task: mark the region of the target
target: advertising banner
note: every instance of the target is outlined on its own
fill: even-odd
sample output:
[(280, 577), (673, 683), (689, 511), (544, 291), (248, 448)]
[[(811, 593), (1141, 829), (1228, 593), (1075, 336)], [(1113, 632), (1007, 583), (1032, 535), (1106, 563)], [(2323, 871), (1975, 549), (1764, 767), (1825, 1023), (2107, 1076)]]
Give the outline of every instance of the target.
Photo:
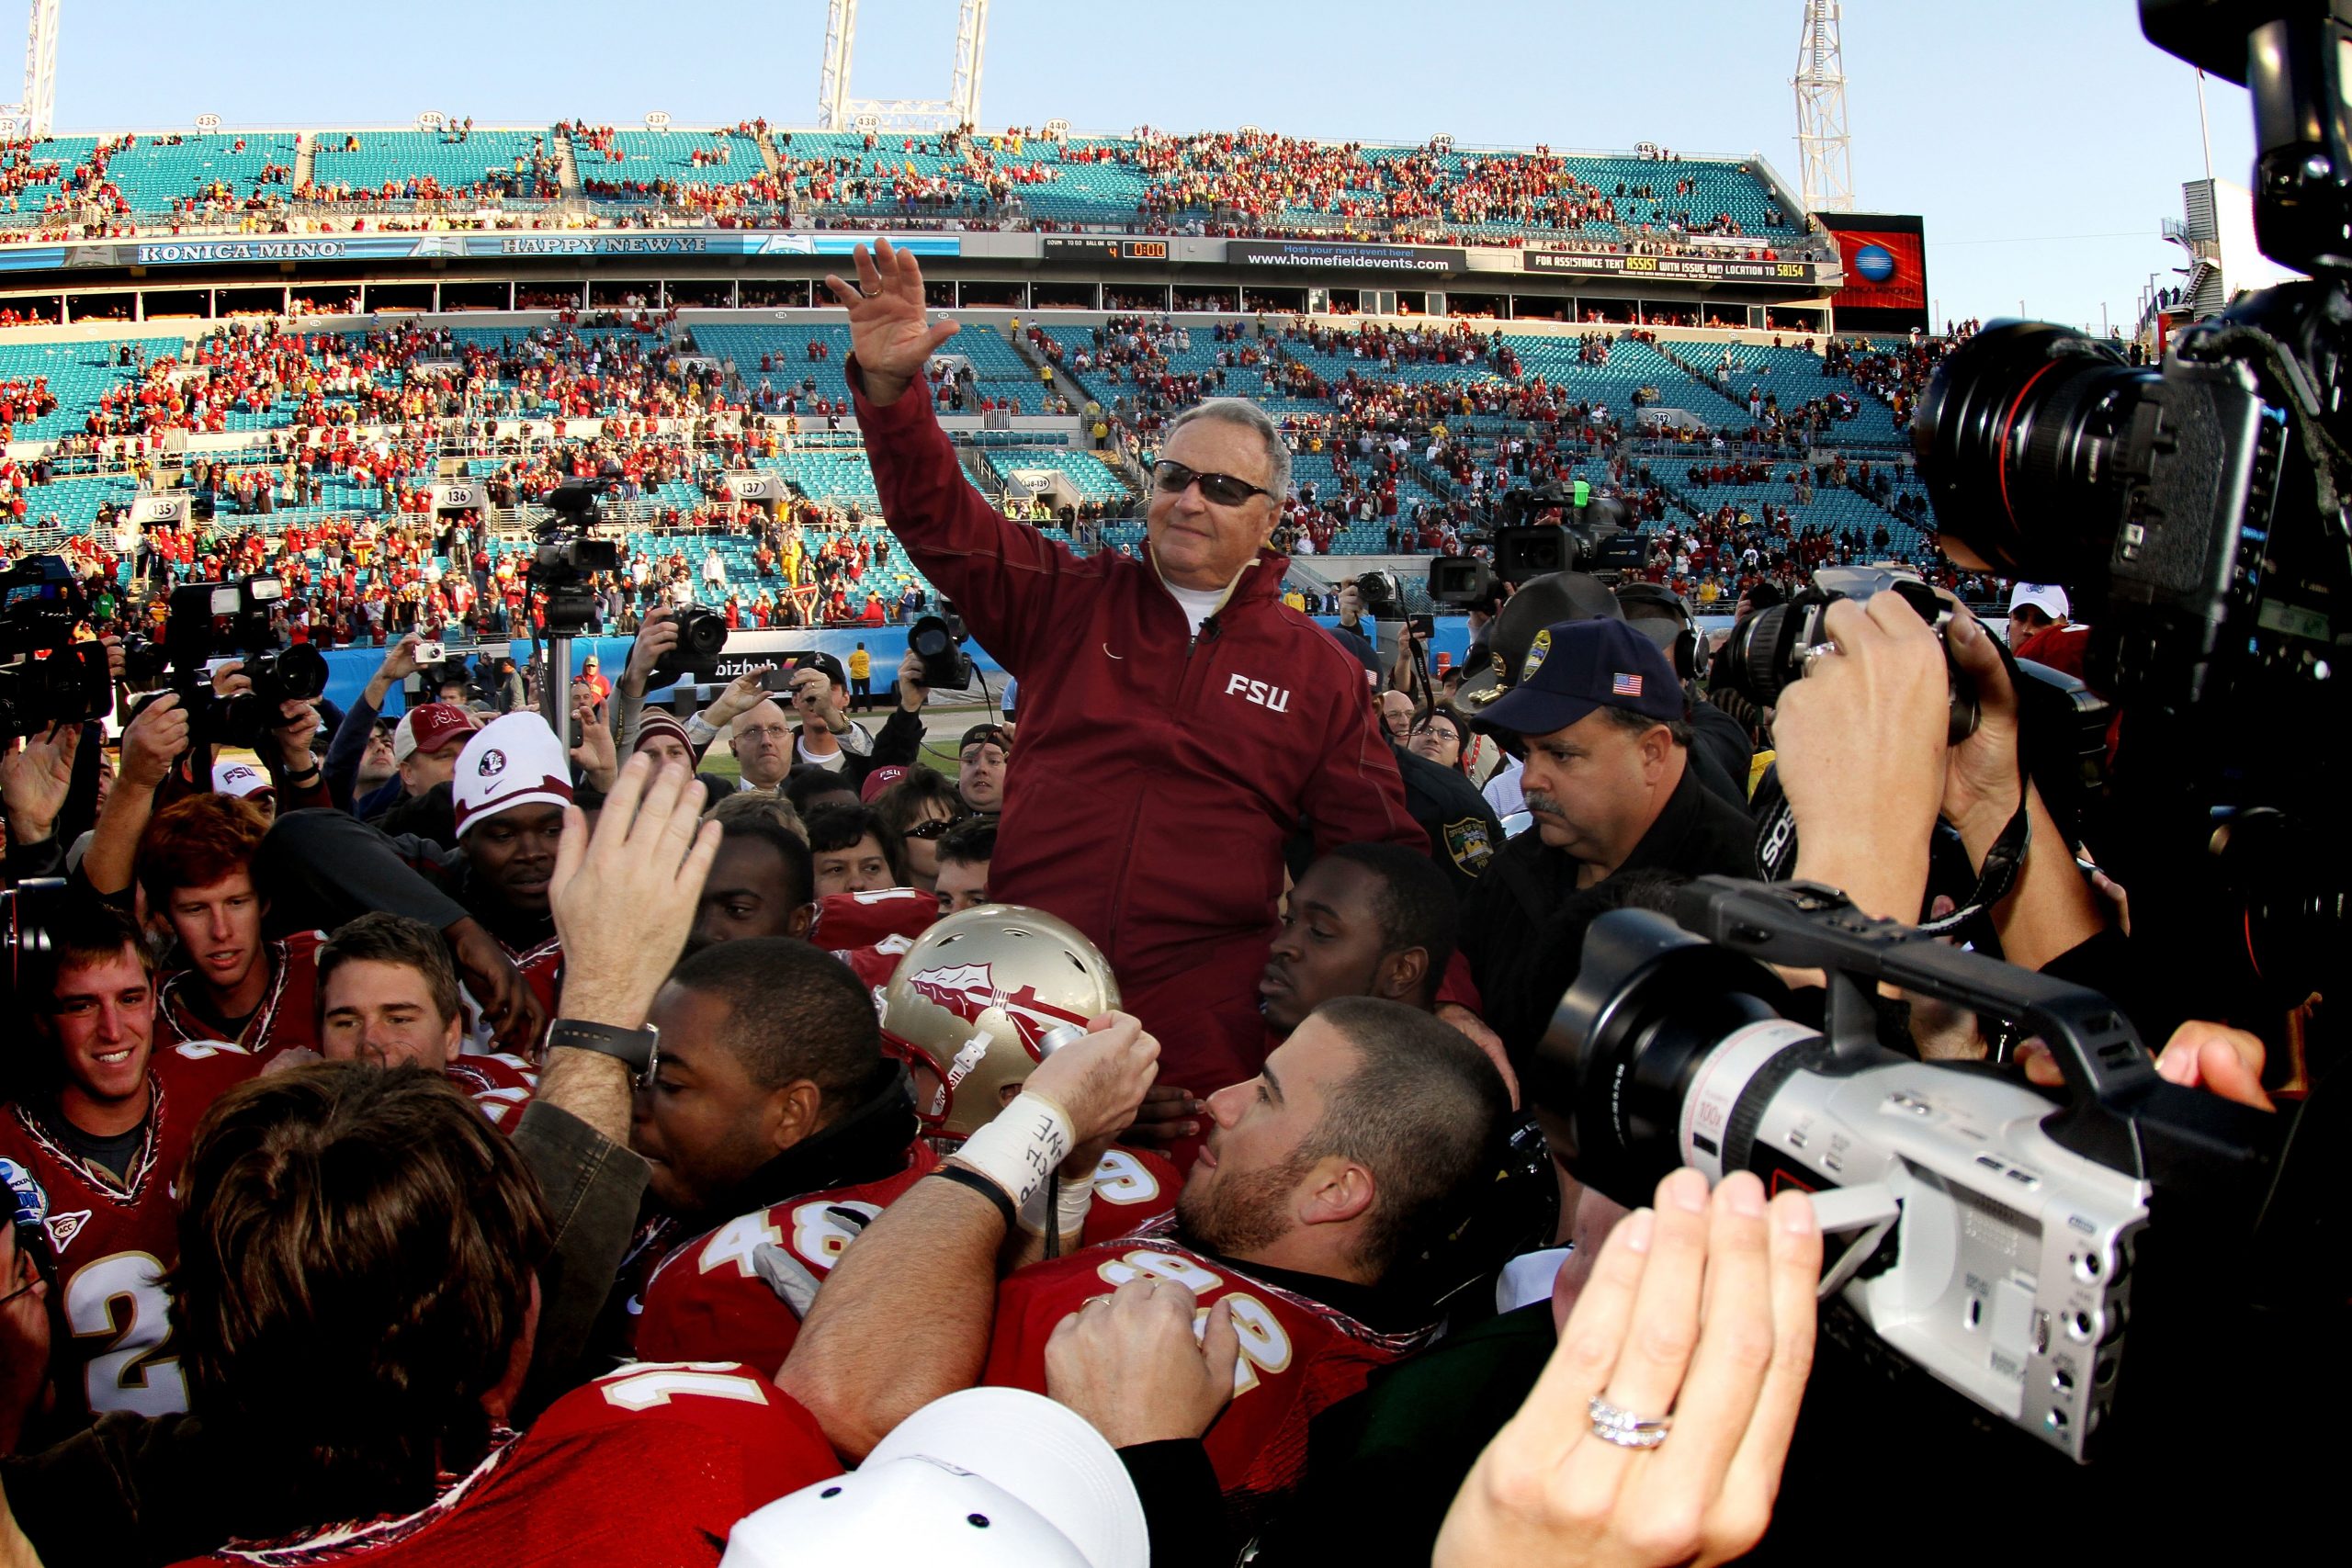
[(1835, 283), (1838, 270), (1815, 262), (1720, 258), (1700, 255), (1672, 256), (1607, 254), (1558, 251), (1529, 250), (1521, 253), (1521, 268), (1525, 272), (1720, 281), (1793, 284), (1813, 287)]
[(1917, 216), (1826, 213), (1817, 215), (1838, 243), (1846, 277), (1834, 300), (1839, 327), (1905, 331), (1915, 325), (1930, 331), (1922, 220)]
[(1466, 271), (1466, 254), (1464, 249), (1330, 242), (1287, 241), (1278, 242), (1230, 241), (1225, 249), (1227, 264), (1327, 270), (1332, 268), (1437, 274)]

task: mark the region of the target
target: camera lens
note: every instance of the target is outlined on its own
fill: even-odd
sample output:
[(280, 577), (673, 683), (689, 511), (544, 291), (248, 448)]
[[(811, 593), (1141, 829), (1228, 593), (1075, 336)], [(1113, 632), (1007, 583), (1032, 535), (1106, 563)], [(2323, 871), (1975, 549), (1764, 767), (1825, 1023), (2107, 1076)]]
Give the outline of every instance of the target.
[(723, 616), (707, 609), (695, 608), (681, 618), (679, 646), (690, 657), (698, 660), (716, 657), (722, 651), (728, 639), (728, 628)]
[(1628, 1205), (1645, 1201), (1657, 1182), (1683, 1163), (1680, 1121), (1702, 1069), (1722, 1040), (1743, 1026), (1776, 1019), (1786, 992), (1775, 976), (1754, 962), (1704, 942), (1657, 915), (1623, 909), (1596, 919), (1587, 935), (1578, 977), (1563, 998), (1526, 1076), (1530, 1098), (1549, 1138), (1579, 1179)]
[(1914, 423), (1914, 443), (1940, 535), (1960, 542), (1996, 572), (2040, 581), (2085, 581), (2102, 575), (2119, 513), (2115, 449), (2146, 386), (2161, 378), (2159, 369), (2127, 367), (2113, 349), (2082, 333), (2048, 324), (2008, 321), (1992, 325), (1952, 351), (1923, 395)]
[(279, 689), (288, 700), (314, 701), (324, 693), (329, 678), (329, 668), (322, 655), (308, 643), (297, 643), (278, 651), (275, 660), (275, 675)]

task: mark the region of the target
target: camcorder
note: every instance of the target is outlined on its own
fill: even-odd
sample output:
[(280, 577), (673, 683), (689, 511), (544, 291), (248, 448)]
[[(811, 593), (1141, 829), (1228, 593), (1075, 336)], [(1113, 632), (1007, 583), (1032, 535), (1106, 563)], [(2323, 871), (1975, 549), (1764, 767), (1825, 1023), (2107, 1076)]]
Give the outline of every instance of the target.
[(951, 605), (943, 604), (943, 614), (922, 615), (909, 626), (908, 646), (922, 661), (922, 684), (930, 690), (967, 690), (973, 683), (974, 664), (962, 647), (968, 637), (963, 623)]
[[(2153, 1297), (2167, 1309), (2153, 1358), (2161, 1367), (2202, 1296), (2246, 1291), (2262, 1277), (2258, 1255), (2303, 1256), (2317, 1238), (2299, 1234), (2281, 1246), (2287, 1120), (2163, 1080), (2127, 1020), (2098, 994), (1863, 915), (1828, 887), (1702, 877), (1677, 890), (1672, 916), (1624, 908), (1593, 921), (1578, 971), (1533, 1059), (1527, 1088), (1551, 1143), (1581, 1180), (1631, 1207), (1683, 1164), (1716, 1179), (1747, 1169), (1772, 1190), (1810, 1191), (1827, 1245), (1822, 1287), (1893, 1348), (1979, 1405), (2080, 1462), (2112, 1411)], [(2059, 1104), (2019, 1081), (1971, 1068), (1928, 1065), (1880, 1043), (1880, 985), (2020, 1023), (2049, 1044), (2066, 1079)], [(1795, 1019), (1777, 966), (1826, 972), (1826, 1021), (1820, 1028)]]
[[(203, 756), (210, 745), (253, 748), (278, 722), (285, 701), (314, 701), (325, 692), (329, 672), (323, 655), (307, 643), (280, 646), (272, 617), (284, 594), (282, 581), (273, 576), (253, 575), (235, 581), (182, 583), (170, 591), (164, 635), (159, 643), (135, 638), (125, 643), (125, 679), (135, 687), (161, 682), (180, 696), (190, 721), (190, 750)], [(236, 658), (252, 690), (223, 697), (215, 695), (209, 673), (212, 660)]]
[(74, 633), (90, 613), (78, 578), (63, 557), (47, 555), (27, 558), (0, 575), (0, 742), (32, 735), (59, 724), (78, 724), (105, 716), (112, 706), (112, 685), (106, 647), (96, 641), (75, 642)]
[(572, 637), (587, 632), (595, 620), (595, 605), (590, 584), (594, 575), (619, 570), (621, 550), (618, 542), (586, 536), (598, 522), (597, 502), (610, 483), (602, 478), (564, 479), (541, 500), (551, 514), (538, 525), (533, 558), (526, 576), (530, 588), (545, 595), (545, 630), (548, 637)]
[[(1429, 568), (1429, 594), (1438, 604), (1494, 609), (1504, 596), (1504, 584), (1513, 588), (1533, 579), (1561, 571), (1586, 571), (1612, 585), (1627, 573), (1639, 572), (1646, 558), (1645, 541), (1631, 527), (1623, 502), (1611, 497), (1592, 495), (1582, 480), (1571, 486), (1553, 479), (1532, 489), (1506, 491), (1501, 498), (1498, 525), (1482, 543), (1491, 546), (1492, 565), (1470, 557), (1436, 558)], [(1558, 524), (1532, 521), (1554, 511), (1561, 515)]]

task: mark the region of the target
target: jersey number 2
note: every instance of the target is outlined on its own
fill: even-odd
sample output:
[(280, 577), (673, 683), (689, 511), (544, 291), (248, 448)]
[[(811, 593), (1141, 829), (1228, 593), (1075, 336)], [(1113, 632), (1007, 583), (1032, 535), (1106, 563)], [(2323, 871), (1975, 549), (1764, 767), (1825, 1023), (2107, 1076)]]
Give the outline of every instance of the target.
[[(90, 1361), (85, 1371), (87, 1404), (94, 1414), (119, 1411), (148, 1416), (182, 1412), (187, 1408), (186, 1380), (175, 1358), (153, 1358), (169, 1338), (168, 1300), (158, 1280), (163, 1267), (151, 1254), (125, 1251), (96, 1259), (77, 1271), (65, 1288), (65, 1311), (70, 1329), (78, 1338), (114, 1334), (112, 1345)], [(119, 1299), (130, 1303), (129, 1321), (118, 1332), (113, 1308)]]

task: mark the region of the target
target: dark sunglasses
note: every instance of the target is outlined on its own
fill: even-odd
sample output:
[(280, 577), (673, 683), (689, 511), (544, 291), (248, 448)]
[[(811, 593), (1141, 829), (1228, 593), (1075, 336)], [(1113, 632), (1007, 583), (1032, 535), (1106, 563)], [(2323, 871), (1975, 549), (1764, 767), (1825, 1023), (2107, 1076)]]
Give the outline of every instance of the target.
[(902, 836), (907, 839), (928, 840), (939, 839), (961, 824), (963, 818), (949, 819), (929, 818), (906, 829)]
[(1229, 474), (1197, 471), (1172, 460), (1163, 459), (1155, 464), (1154, 470), (1158, 487), (1168, 493), (1181, 493), (1197, 479), (1204, 498), (1217, 504), (1230, 507), (1241, 505), (1253, 495), (1279, 500), (1272, 491)]

